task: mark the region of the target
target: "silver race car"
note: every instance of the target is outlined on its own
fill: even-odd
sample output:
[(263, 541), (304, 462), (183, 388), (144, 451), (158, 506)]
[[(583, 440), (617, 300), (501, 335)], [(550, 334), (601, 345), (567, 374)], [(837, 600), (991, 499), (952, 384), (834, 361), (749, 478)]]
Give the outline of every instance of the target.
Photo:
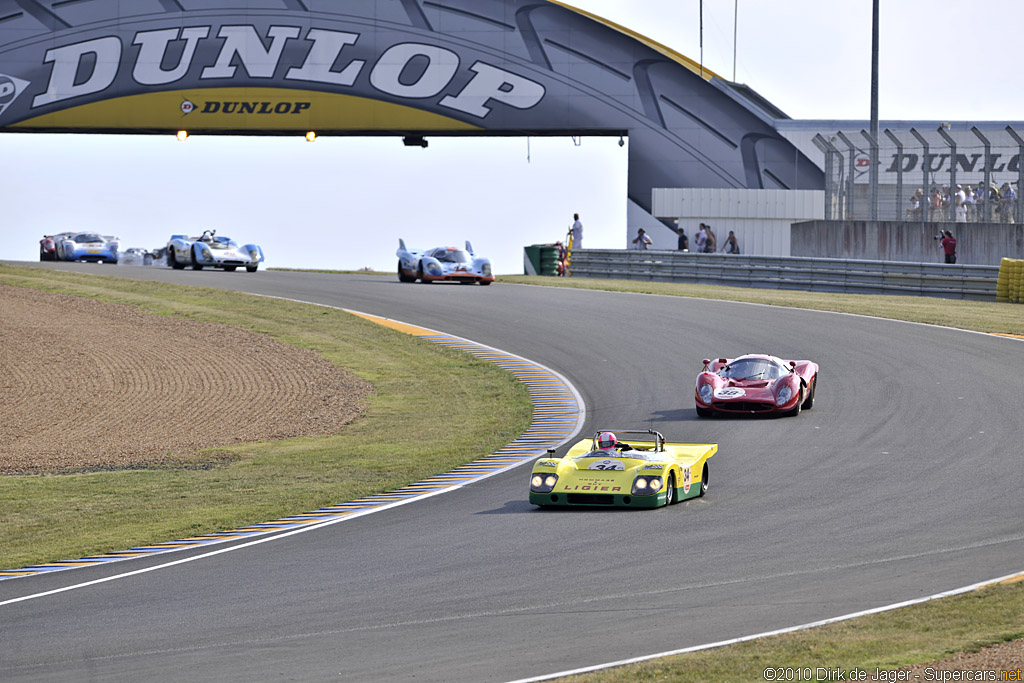
[(424, 283), (440, 281), (453, 281), (465, 284), (479, 283), (481, 285), (488, 285), (495, 280), (489, 259), (476, 256), (469, 241), (465, 241), (465, 250), (454, 247), (438, 247), (426, 250), (408, 249), (401, 238), (396, 254), (398, 258), (398, 278), (400, 282), (415, 282), (417, 279)]
[(244, 267), (249, 272), (257, 272), (259, 262), (265, 261), (261, 246), (250, 244), (240, 246), (228, 237), (217, 236), (215, 230), (207, 230), (199, 237), (189, 237), (185, 235), (172, 235), (166, 249), (167, 264), (173, 268), (180, 269), (190, 266), (195, 270), (201, 270), (205, 267), (221, 268), (227, 271), (233, 271), (239, 267)]

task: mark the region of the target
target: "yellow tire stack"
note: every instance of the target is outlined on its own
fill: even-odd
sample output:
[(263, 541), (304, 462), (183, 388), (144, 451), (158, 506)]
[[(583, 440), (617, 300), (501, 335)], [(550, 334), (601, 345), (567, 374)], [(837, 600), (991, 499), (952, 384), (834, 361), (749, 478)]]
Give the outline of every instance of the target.
[(1010, 302), (1024, 303), (1024, 260), (1014, 260), (1011, 271), (1010, 288)]
[(1000, 265), (996, 288), (996, 302), (1024, 303), (1024, 260), (1003, 258)]
[(996, 302), (1010, 302), (1009, 294), (1010, 282), (1010, 278), (1012, 266), (1014, 259), (1002, 258), (998, 275), (996, 287)]

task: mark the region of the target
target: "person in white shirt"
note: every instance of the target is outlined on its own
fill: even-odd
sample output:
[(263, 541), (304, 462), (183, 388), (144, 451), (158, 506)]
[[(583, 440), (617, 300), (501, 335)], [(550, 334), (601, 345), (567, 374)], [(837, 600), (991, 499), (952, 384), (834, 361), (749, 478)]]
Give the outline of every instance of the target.
[(636, 249), (641, 250), (646, 250), (652, 243), (652, 239), (648, 236), (643, 228), (638, 229), (637, 237), (632, 242)]
[(572, 238), (572, 249), (582, 249), (583, 233), (583, 227), (577, 212), (574, 216), (574, 222), (571, 228)]

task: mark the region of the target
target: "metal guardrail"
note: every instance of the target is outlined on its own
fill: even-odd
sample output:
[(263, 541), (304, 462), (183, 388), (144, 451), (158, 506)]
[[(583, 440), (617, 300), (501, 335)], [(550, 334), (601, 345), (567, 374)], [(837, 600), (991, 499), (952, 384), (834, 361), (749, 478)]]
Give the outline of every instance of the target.
[(999, 267), (993, 266), (793, 257), (751, 256), (652, 250), (612, 250), (584, 249), (573, 253), (571, 276), (670, 282), (680, 282), (777, 289), (872, 294), (912, 295), (979, 300), (995, 300)]

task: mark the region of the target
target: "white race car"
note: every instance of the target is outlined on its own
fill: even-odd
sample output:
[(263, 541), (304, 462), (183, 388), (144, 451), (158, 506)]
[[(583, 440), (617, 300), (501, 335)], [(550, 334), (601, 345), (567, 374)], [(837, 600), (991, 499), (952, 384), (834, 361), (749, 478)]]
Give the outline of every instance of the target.
[(222, 268), (227, 271), (233, 271), (239, 267), (244, 267), (249, 272), (257, 272), (259, 262), (265, 261), (262, 250), (258, 245), (248, 244), (240, 247), (235, 241), (227, 237), (217, 236), (215, 230), (207, 230), (199, 237), (189, 237), (185, 235), (172, 235), (166, 249), (166, 257), (168, 265), (176, 269), (182, 269), (189, 265), (195, 270), (201, 270), (205, 267)]
[(489, 259), (476, 256), (469, 241), (465, 242), (465, 251), (454, 247), (439, 247), (427, 250), (408, 249), (401, 238), (396, 254), (398, 258), (398, 278), (400, 282), (415, 282), (417, 279), (424, 283), (439, 281), (454, 281), (466, 284), (478, 283), (482, 285), (488, 285), (495, 280)]

